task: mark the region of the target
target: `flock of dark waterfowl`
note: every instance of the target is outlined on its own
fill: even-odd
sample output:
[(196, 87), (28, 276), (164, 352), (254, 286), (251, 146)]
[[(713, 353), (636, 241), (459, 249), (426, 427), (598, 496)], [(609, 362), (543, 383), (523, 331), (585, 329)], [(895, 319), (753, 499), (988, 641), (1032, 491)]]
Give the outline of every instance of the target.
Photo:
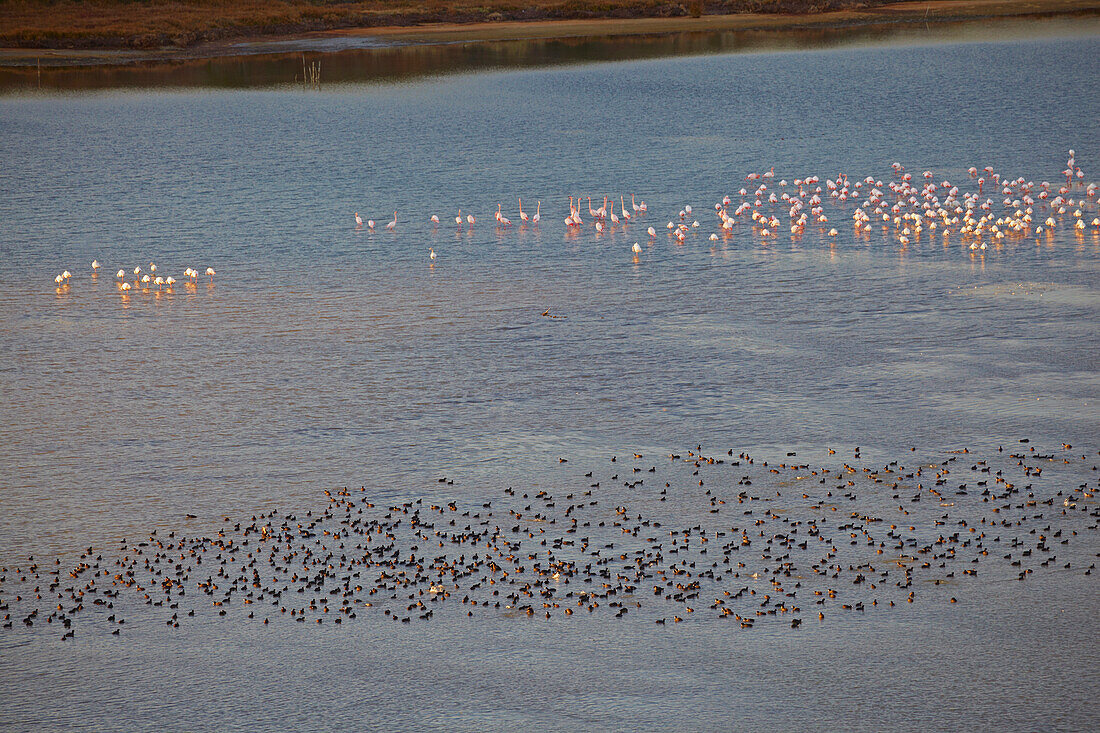
[(55, 631), (68, 640), (80, 630), (118, 635), (133, 625), (154, 623), (174, 628), (200, 617), (227, 623), (361, 623), (370, 619), (413, 624), (492, 614), (504, 618), (566, 619), (581, 614), (601, 614), (658, 625), (714, 618), (740, 629), (776, 623), (795, 628), (831, 614), (858, 614), (906, 603), (952, 603), (977, 596), (977, 577), (1026, 582), (1033, 573), (1093, 573), (1100, 509), (1095, 500), (1100, 454), (1066, 446), (1044, 453), (1023, 440), (982, 456), (963, 448), (929, 459), (912, 450), (906, 460), (864, 465), (859, 447), (843, 458), (830, 449), (826, 467), (801, 463), (792, 451), (777, 463), (730, 450), (711, 455), (699, 447), (676, 454), (608, 456), (603, 465), (585, 470), (562, 458), (558, 488), (506, 489), (493, 497), (465, 488), (457, 499), (452, 479), (441, 478), (419, 498), (382, 506), (368, 488), (325, 490), (323, 505), (288, 513), (276, 510), (226, 522), (210, 534), (193, 537), (181, 530), (197, 516), (120, 542), (116, 550), (85, 549), (74, 564), (32, 557), (0, 568), (0, 612), (5, 633)]

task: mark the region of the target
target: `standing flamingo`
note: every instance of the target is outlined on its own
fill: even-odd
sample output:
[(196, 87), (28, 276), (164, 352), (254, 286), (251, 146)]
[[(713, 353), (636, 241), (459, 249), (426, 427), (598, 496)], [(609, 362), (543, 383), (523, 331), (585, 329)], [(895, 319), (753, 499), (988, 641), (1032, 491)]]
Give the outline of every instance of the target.
[(527, 214), (523, 211), (522, 206), (522, 200), (520, 197), (519, 202), (519, 216), (522, 222), (528, 222), (529, 218)]
[(531, 220), (537, 225), (541, 218), (540, 210), (541, 208), (541, 201), (537, 201), (537, 208), (536, 213)]
[(396, 225), (397, 221), (397, 213), (395, 210), (394, 215), (394, 219), (390, 222), (385, 225), (385, 229), (393, 231)]

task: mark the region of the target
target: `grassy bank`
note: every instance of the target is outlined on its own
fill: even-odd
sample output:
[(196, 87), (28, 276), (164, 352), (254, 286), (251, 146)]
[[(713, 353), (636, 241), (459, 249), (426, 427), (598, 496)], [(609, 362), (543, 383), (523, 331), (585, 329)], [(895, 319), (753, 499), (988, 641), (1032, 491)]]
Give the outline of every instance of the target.
[(733, 27), (744, 17), (746, 26), (765, 23), (783, 25), (829, 19), (837, 23), (864, 21), (866, 12), (879, 10), (879, 21), (1064, 14), (1100, 11), (1100, 0), (932, 0), (925, 2), (890, 0), (603, 0), (592, 2), (577, 0), (351, 0), (0, 0), (0, 47), (32, 49), (183, 49), (210, 42), (291, 36), (322, 31), (400, 32), (421, 33), (427, 29), (477, 29), (478, 36), (517, 35), (517, 31), (504, 28), (541, 26), (540, 37), (554, 31), (544, 29), (554, 21), (580, 21), (650, 19), (650, 31), (684, 28)]

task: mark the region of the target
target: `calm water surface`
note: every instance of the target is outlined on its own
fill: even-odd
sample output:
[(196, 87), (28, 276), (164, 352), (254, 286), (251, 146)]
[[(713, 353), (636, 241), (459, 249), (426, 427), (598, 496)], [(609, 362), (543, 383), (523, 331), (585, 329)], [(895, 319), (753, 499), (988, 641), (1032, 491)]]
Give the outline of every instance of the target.
[(441, 42), (430, 37), (401, 41), (381, 36), (318, 36), (271, 42), (254, 42), (193, 48), (193, 56), (166, 61), (141, 51), (62, 57), (28, 55), (6, 61), (11, 65), (0, 67), (0, 90), (76, 90), (179, 87), (222, 88), (251, 88), (301, 83), (306, 77), (303, 63), (318, 61), (322, 83), (401, 81), (425, 76), (587, 63), (701, 55), (863, 47), (948, 44), (996, 39), (1004, 41), (1100, 34), (1100, 17), (1095, 14), (1041, 19), (993, 18), (965, 21), (854, 24), (832, 27), (568, 37), (493, 41)]
[[(315, 505), (321, 489), (364, 485), (381, 504), (420, 497), (481, 499), (505, 486), (560, 486), (560, 456), (578, 469), (633, 450), (662, 454), (700, 445), (827, 461), (825, 448), (861, 446), (869, 460), (967, 447), (988, 451), (1027, 435), (1036, 445), (1100, 447), (1100, 239), (1061, 228), (1041, 245), (1023, 239), (974, 257), (958, 240), (918, 239), (903, 250), (882, 235), (856, 241), (844, 216), (834, 246), (817, 234), (765, 243), (748, 232), (714, 243), (713, 203), (774, 165), (777, 177), (889, 176), (892, 161), (968, 186), (969, 165), (1055, 183), (1070, 147), (1090, 181), (1100, 169), (1100, 40), (1068, 39), (661, 59), (304, 90), (129, 92), (0, 98), (0, 502), (0, 562), (75, 554), (159, 527), (200, 533), (225, 517)], [(136, 627), (128, 637), (0, 633), (0, 720), (6, 729), (514, 728), (817, 729), (1094, 728), (1097, 723), (1097, 577), (1065, 572), (1028, 583), (971, 585), (959, 606), (912, 606), (804, 630), (737, 635), (704, 620), (663, 630), (603, 617), (549, 625), (503, 618), (399, 627), (365, 618), (351, 627), (264, 629), (207, 619), (172, 634)], [(564, 232), (567, 196), (624, 193), (647, 201), (647, 219), (602, 235)], [(119, 296), (112, 273), (153, 262), (170, 274), (214, 265), (218, 276), (168, 294)], [(690, 203), (703, 226), (684, 246), (646, 237)], [(542, 200), (542, 226), (502, 231), (490, 225), (498, 201), (514, 220), (517, 196), (529, 212)], [(355, 230), (353, 211), (385, 223), (398, 211), (396, 232)], [(449, 225), (459, 208), (480, 218), (473, 228)], [(51, 279), (67, 267), (75, 283), (58, 293)], [(1100, 551), (1091, 532), (1084, 553)]]

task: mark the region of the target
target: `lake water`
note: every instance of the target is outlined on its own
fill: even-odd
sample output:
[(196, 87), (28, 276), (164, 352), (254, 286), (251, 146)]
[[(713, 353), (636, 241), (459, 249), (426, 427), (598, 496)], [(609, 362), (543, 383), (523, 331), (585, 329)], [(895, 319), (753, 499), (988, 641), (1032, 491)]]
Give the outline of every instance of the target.
[[(897, 180), (891, 162), (976, 191), (969, 166), (1058, 186), (1071, 147), (1088, 183), (1100, 179), (1100, 39), (1085, 37), (713, 55), (301, 87), (35, 94), (0, 97), (0, 564), (26, 567), (30, 555), (71, 566), (89, 545), (113, 558), (121, 539), (175, 531), (199, 536), (262, 512), (324, 510), (323, 490), (360, 486), (379, 507), (418, 500), (479, 506), (506, 489), (571, 491), (614, 471), (609, 456), (749, 452), (774, 462), (787, 456), (836, 469), (859, 452), (864, 465), (942, 460), (963, 447), (993, 461), (1025, 437), (1043, 453), (1067, 444), (1090, 460), (1048, 470), (1047, 493), (1095, 485), (1100, 432), (1100, 232), (1071, 229), (1073, 208), (1098, 217), (1096, 195), (1069, 208), (1052, 234), (1008, 239), (984, 251), (928, 231), (905, 246), (877, 226), (867, 235), (852, 232), (853, 203), (826, 202), (830, 228), (764, 238), (747, 223), (715, 242), (714, 204), (774, 166), (769, 191), (802, 177)], [(0, 631), (0, 724), (7, 729), (640, 729), (1089, 729), (1097, 726), (1097, 576), (1079, 571), (1100, 552), (1094, 517), (1070, 514), (1072, 568), (1016, 583), (1014, 571), (950, 588), (958, 604), (931, 600), (811, 623), (735, 633), (713, 618), (655, 627), (652, 619), (593, 614), (544, 622), (500, 613), (405, 624), (365, 613), (346, 625), (248, 624), (208, 614), (170, 631), (137, 608), (121, 637), (94, 626), (68, 641), (42, 623)], [(631, 196), (648, 204), (646, 216), (597, 234), (584, 201), (580, 231), (566, 231), (569, 196)], [(191, 286), (120, 294), (113, 272), (150, 264), (181, 280), (184, 267), (218, 270)], [(674, 495), (659, 506), (669, 522), (692, 527), (699, 507)], [(701, 226), (678, 245), (664, 227), (688, 204)], [(495, 226), (496, 204), (518, 224), (517, 198), (529, 214), (542, 202), (540, 226)], [(656, 476), (683, 485), (698, 478), (672, 464)], [(878, 496), (859, 509), (883, 513), (898, 503)], [(623, 487), (600, 501), (611, 518)], [(354, 212), (379, 222), (375, 230), (355, 227)], [(9, 604), (16, 591), (15, 572), (0, 589)], [(72, 284), (56, 289), (52, 278), (67, 268)], [(456, 228), (458, 209), (478, 223)]]

